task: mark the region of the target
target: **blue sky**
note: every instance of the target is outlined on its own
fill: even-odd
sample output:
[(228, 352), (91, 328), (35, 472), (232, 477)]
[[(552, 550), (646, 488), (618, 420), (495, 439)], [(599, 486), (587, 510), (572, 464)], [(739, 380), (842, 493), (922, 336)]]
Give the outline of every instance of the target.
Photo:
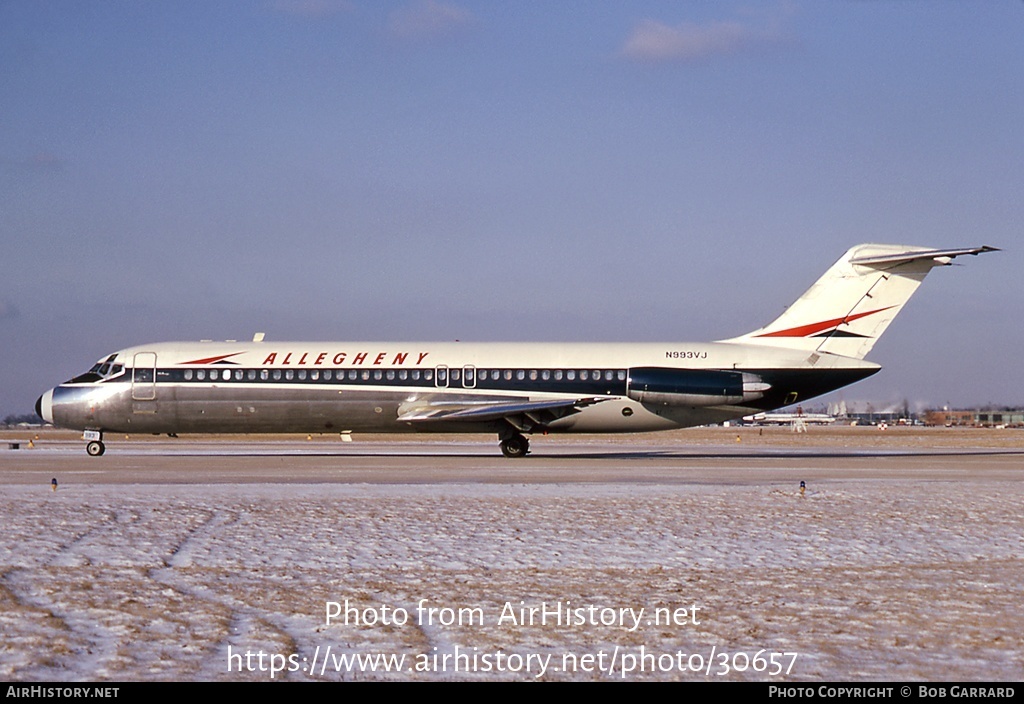
[(0, 1), (0, 414), (29, 412), (38, 394), (125, 345), (172, 339), (247, 339), (257, 330), (276, 340), (708, 340), (741, 334), (774, 318), (851, 245), (871, 241), (944, 247), (987, 244), (1006, 250), (933, 273), (869, 357), (886, 369), (842, 394), (845, 399), (932, 405), (1024, 404), (1020, 235), (1024, 194), (1024, 2), (523, 2), (308, 0), (237, 2)]

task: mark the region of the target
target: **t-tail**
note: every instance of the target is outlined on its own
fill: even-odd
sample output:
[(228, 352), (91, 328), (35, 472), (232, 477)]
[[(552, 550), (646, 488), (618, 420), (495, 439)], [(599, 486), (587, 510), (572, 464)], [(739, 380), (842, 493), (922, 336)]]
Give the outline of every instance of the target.
[(988, 246), (952, 249), (934, 249), (903, 245), (863, 244), (851, 248), (825, 274), (776, 320), (763, 328), (725, 342), (753, 344), (805, 350), (811, 353), (827, 353), (863, 359), (916, 290), (932, 267), (949, 265), (956, 256), (977, 254), (999, 250)]

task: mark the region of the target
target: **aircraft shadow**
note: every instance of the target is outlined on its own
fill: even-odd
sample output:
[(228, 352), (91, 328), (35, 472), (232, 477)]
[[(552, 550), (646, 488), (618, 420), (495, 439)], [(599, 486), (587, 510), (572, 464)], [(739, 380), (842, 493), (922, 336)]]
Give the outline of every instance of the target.
[[(870, 450), (730, 451), (663, 450), (649, 450), (570, 452), (557, 452), (533, 451), (524, 458), (509, 461), (511, 467), (532, 460), (629, 460), (662, 459), (707, 460), (756, 460), (837, 459), (928, 458), (1024, 456), (1024, 450), (984, 450), (921, 450), (913, 451), (891, 450)], [(361, 458), (384, 457), (432, 459), (443, 458), (491, 459), (504, 460), (499, 453), (489, 451), (449, 453), (440, 449), (435, 452), (421, 451), (401, 452), (348, 450), (304, 452), (277, 451), (213, 452), (191, 451), (168, 453), (181, 457), (260, 457)]]

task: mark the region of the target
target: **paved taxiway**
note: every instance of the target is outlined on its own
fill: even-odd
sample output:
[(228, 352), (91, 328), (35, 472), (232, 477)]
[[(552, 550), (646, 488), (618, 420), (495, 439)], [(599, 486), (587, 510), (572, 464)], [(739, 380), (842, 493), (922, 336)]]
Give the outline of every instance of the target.
[[(24, 433), (4, 436), (23, 442), (20, 450), (0, 449), (0, 625), (5, 636), (0, 656), (0, 677), (17, 680), (268, 679), (272, 654), (296, 669), (275, 673), (275, 679), (541, 679), (1019, 680), (1024, 668), (1024, 520), (1024, 430), (812, 429), (808, 434), (741, 428), (621, 437), (535, 438), (532, 455), (519, 461), (502, 458), (492, 438), (395, 436), (342, 443), (335, 438), (269, 440), (109, 438), (107, 455), (90, 459), (72, 434), (43, 434), (29, 450)], [(643, 610), (642, 624), (531, 622), (500, 617), (508, 606)], [(365, 616), (382, 617), (388, 608), (411, 615), (406, 624), (325, 623), (326, 604), (347, 602)], [(327, 670), (308, 671), (329, 646), (332, 655), (407, 656), (399, 674), (333, 660)], [(747, 663), (757, 654), (797, 653), (788, 674), (772, 675)], [(686, 611), (675, 625), (651, 620), (658, 608)], [(652, 655), (647, 671), (623, 671), (640, 654)], [(417, 617), (418, 605), (437, 607), (434, 622)], [(679, 666), (698, 664), (698, 656), (711, 665), (698, 673)], [(461, 623), (443, 623), (445, 613), (465, 615)], [(238, 652), (267, 655), (243, 664)]]
[(108, 453), (100, 458), (89, 458), (77, 434), (52, 431), (27, 448), (31, 433), (6, 432), (3, 445), (20, 438), (20, 451), (0, 451), (0, 484), (46, 484), (57, 474), (61, 483), (203, 484), (208, 483), (366, 483), (373, 484), (453, 482), (520, 483), (608, 482), (617, 483), (769, 483), (819, 479), (1020, 480), (1024, 456), (1024, 431), (967, 429), (893, 429), (881, 432), (872, 428), (814, 429), (798, 436), (786, 428), (721, 428), (668, 433), (618, 436), (555, 436), (534, 438), (531, 456), (517, 461), (503, 458), (491, 436), (421, 436), (415, 435), (359, 436), (355, 442), (341, 442), (336, 436), (243, 438), (238, 436), (170, 438), (145, 436), (107, 437)]

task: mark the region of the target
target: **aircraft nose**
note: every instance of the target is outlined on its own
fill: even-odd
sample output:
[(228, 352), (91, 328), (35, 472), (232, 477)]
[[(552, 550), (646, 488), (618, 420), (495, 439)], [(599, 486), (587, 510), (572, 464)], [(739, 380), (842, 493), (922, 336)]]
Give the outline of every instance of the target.
[(50, 389), (37, 399), (35, 406), (36, 414), (48, 423), (53, 423), (52, 410), (53, 389)]

